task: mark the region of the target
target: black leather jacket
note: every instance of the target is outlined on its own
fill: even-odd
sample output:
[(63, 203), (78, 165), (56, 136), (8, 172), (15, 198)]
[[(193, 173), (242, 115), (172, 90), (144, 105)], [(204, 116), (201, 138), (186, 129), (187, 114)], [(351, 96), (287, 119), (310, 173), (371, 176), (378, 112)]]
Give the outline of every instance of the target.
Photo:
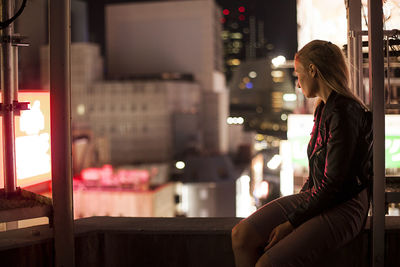
[(326, 105), (322, 102), (316, 109), (314, 116), (314, 124), (309, 145), (307, 150), (309, 162), (309, 178), (302, 188), (302, 192), (309, 191), (309, 197), (292, 213), (288, 215), (288, 219), (295, 228), (324, 210), (354, 197), (360, 192), (368, 186), (371, 180), (372, 172), (372, 116), (371, 112), (367, 111), (356, 101), (332, 91), (327, 100)]

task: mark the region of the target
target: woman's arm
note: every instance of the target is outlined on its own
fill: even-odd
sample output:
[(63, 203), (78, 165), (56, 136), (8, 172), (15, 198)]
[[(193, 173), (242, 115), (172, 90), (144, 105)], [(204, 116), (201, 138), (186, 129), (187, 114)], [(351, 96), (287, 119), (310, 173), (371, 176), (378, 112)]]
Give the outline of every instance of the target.
[[(292, 213), (287, 216), (292, 226), (296, 227), (319, 213), (323, 210), (337, 204), (340, 199), (340, 194), (343, 194), (344, 184), (346, 178), (350, 178), (351, 170), (356, 148), (357, 140), (359, 136), (359, 123), (362, 118), (359, 113), (354, 110), (349, 111), (349, 107), (334, 109), (328, 122), (327, 130), (329, 130), (326, 147), (325, 165), (322, 171), (323, 175), (319, 186), (312, 189), (309, 197)], [(314, 165), (317, 159), (313, 159)], [(314, 169), (314, 166), (309, 167)]]

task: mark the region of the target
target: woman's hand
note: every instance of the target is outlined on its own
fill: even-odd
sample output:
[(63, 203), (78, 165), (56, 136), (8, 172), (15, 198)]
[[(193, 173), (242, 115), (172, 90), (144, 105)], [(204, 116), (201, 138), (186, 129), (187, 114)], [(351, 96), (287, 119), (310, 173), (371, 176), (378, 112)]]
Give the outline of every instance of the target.
[(266, 251), (276, 244), (278, 242), (289, 234), (293, 231), (293, 227), (288, 220), (286, 222), (279, 225), (274, 228), (271, 233), (269, 237), (269, 241), (267, 246), (264, 249), (264, 251)]

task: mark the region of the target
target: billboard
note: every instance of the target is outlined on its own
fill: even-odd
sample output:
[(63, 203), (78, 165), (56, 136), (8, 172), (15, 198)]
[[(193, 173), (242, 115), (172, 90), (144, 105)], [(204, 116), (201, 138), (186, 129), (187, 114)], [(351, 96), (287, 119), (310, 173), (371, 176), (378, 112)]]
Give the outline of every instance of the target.
[[(51, 179), (51, 153), (50, 130), (50, 95), (48, 91), (20, 91), (18, 95), (19, 102), (30, 102), (30, 110), (21, 111), (20, 116), (15, 116), (15, 132), (17, 180), (17, 186), (23, 187), (43, 182)], [(0, 187), (4, 187), (3, 158), (3, 141), (0, 142)], [(0, 116), (0, 126), (2, 129), (2, 119)], [(2, 141), (2, 131), (0, 131), (0, 138)]]
[[(288, 117), (288, 140), (290, 141), (291, 149), (292, 161), (294, 168), (299, 167), (308, 167), (307, 148), (313, 125), (313, 115), (309, 114), (290, 114)], [(400, 168), (400, 115), (385, 115), (385, 164), (386, 168)]]
[[(347, 43), (347, 29), (346, 6), (345, 1), (317, 0), (297, 0), (297, 13), (298, 35), (298, 47), (300, 48), (310, 41), (315, 39), (328, 40), (340, 46), (341, 46)], [(400, 0), (383, 0), (384, 29), (387, 30), (398, 29), (400, 22)], [(361, 9), (362, 20), (361, 22), (362, 30), (367, 30), (368, 20), (368, 0), (361, 0)]]

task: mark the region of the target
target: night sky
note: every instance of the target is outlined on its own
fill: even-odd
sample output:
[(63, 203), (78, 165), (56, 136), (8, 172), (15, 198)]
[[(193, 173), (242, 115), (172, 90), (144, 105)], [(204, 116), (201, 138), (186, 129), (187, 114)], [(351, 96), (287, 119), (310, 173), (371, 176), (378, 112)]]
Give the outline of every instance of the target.
[(278, 1), (266, 0), (217, 0), (216, 2), (223, 8), (236, 8), (240, 6), (246, 7), (247, 14), (253, 15), (258, 19), (264, 21), (265, 35), (267, 42), (273, 44), (275, 48), (274, 53), (284, 55), (289, 59), (293, 58), (297, 48), (297, 31), (296, 8), (296, 0), (282, 0)]
[[(245, 6), (247, 15), (255, 15), (257, 19), (261, 19), (264, 20), (265, 28), (265, 37), (268, 42), (272, 44), (276, 48), (271, 52), (278, 54), (284, 54), (288, 59), (292, 59), (297, 49), (297, 33), (296, 10), (296, 0), (282, 0), (278, 1), (268, 0), (217, 0), (216, 2), (223, 8), (236, 8), (239, 6)], [(152, 1), (124, 0), (85, 0), (88, 4), (89, 16), (89, 23), (90, 41), (102, 44), (103, 54), (105, 50), (104, 45), (105, 41), (104, 20), (104, 6), (107, 4), (129, 2), (150, 2)]]

